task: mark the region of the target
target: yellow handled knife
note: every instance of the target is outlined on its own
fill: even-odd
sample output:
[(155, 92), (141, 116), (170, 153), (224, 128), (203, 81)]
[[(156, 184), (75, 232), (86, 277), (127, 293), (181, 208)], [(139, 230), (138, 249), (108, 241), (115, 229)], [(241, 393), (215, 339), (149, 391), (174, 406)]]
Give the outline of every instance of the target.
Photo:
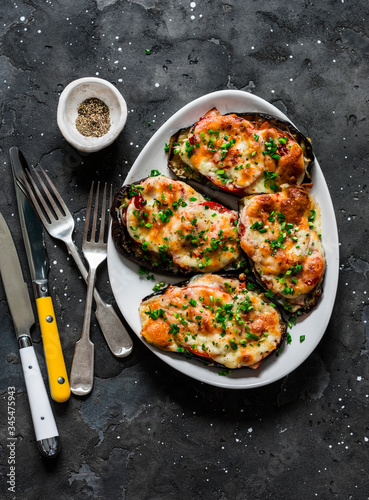
[(51, 396), (57, 402), (66, 402), (70, 396), (70, 388), (53, 305), (49, 294), (47, 277), (49, 269), (41, 222), (27, 198), (23, 186), (22, 180), (25, 176), (24, 169), (27, 161), (17, 147), (13, 147), (9, 150), (14, 181), (20, 221), (35, 297), (41, 332), (48, 375)]

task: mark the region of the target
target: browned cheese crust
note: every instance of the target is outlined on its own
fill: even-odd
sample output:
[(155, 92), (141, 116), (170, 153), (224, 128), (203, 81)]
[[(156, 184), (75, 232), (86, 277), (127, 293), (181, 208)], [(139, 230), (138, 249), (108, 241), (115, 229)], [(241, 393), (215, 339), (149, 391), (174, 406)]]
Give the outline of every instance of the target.
[(112, 210), (113, 222), (113, 238), (118, 250), (131, 259), (150, 269), (171, 274), (189, 274), (197, 272), (212, 272), (236, 265), (241, 259), (241, 253), (237, 228), (238, 214), (218, 203), (209, 201), (187, 184), (164, 176), (156, 176), (145, 179), (134, 185), (127, 186), (116, 196)]
[(243, 208), (240, 214), (239, 230), (241, 237), (241, 246), (253, 264), (255, 273), (259, 280), (273, 293), (282, 299), (286, 304), (286, 308), (292, 312), (309, 309), (316, 304), (318, 298), (321, 294), (323, 279), (326, 265), (324, 251), (321, 241), (320, 212), (318, 204), (304, 187), (290, 186), (278, 193), (251, 196), (242, 200)]
[(209, 362), (219, 364), (231, 369), (245, 367), (258, 368), (262, 360), (278, 348), (285, 335), (286, 327), (277, 308), (270, 304), (264, 295), (248, 289), (247, 284), (232, 276), (227, 277), (210, 274), (193, 277), (188, 283), (181, 286), (169, 286), (164, 292), (145, 299), (140, 306), (142, 329), (141, 333), (146, 341), (165, 351), (180, 352), (200, 357)]
[[(283, 130), (276, 125), (275, 120), (246, 118), (236, 114), (221, 115), (217, 110), (213, 109), (207, 113), (192, 128), (181, 131), (171, 142), (171, 153), (169, 161), (169, 165), (177, 175), (181, 173), (181, 164), (183, 177), (197, 177), (189, 174), (190, 170), (200, 177), (206, 179), (218, 188), (239, 196), (256, 193), (272, 193), (278, 191), (283, 183), (301, 184), (305, 177), (312, 153), (308, 140), (304, 138), (305, 142), (301, 139), (302, 133), (296, 138), (287, 127)], [(305, 152), (304, 143), (309, 144), (309, 151)]]

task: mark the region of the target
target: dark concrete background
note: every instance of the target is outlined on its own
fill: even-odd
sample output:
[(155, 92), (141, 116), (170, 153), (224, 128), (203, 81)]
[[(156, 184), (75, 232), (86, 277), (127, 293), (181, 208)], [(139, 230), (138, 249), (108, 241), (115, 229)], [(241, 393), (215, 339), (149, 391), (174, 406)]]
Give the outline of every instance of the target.
[[(1, 498), (14, 498), (7, 490), (6, 416), (7, 386), (16, 386), (16, 420), (16, 498), (139, 500), (194, 499), (234, 500), (255, 499), (369, 499), (368, 464), (369, 421), (368, 414), (369, 381), (368, 212), (368, 4), (366, 0), (276, 1), (226, 0), (188, 1), (138, 0), (134, 1), (10, 0), (1, 4), (0, 35), (1, 148), (0, 153), (1, 188), (0, 211), (8, 222), (19, 250), (26, 281), (30, 282), (19, 225), (8, 155), (9, 146), (18, 145), (31, 163), (46, 166), (70, 208), (76, 221), (76, 240), (80, 245), (83, 217), (91, 179), (108, 180), (118, 189), (139, 152), (156, 130), (179, 108), (203, 94), (220, 89), (240, 89), (266, 99), (287, 114), (311, 139), (328, 184), (335, 208), (341, 244), (340, 279), (335, 308), (328, 329), (316, 350), (297, 370), (278, 382), (256, 390), (228, 391), (198, 383), (163, 364), (135, 337), (133, 354), (125, 359), (113, 358), (96, 324), (91, 328), (96, 355), (94, 392), (84, 400), (72, 396), (67, 404), (52, 404), (64, 447), (56, 461), (43, 460), (37, 452), (12, 323), (3, 288), (0, 282), (1, 378)], [(126, 129), (111, 147), (88, 157), (80, 157), (63, 139), (55, 123), (59, 94), (68, 83), (82, 76), (98, 76), (112, 82), (124, 94), (129, 111)], [(82, 324), (85, 288), (73, 263), (68, 260), (63, 246), (47, 237), (51, 267), (50, 280), (68, 371)], [(97, 280), (104, 299), (114, 303), (104, 266)], [(32, 332), (42, 369), (45, 374), (39, 328)]]

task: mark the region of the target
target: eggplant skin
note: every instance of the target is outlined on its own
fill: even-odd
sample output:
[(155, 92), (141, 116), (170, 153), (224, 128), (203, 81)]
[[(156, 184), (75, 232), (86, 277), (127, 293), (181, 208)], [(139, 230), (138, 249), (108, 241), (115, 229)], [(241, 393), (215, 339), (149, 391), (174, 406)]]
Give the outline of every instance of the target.
[(316, 306), (323, 292), (323, 287), (326, 268), (326, 262), (324, 248), (321, 241), (321, 219), (319, 205), (309, 191), (312, 184), (298, 186), (284, 186), (281, 192), (273, 194), (250, 195), (239, 201), (239, 229), (241, 246), (247, 256), (248, 264), (257, 282), (274, 302), (280, 305), (287, 314), (294, 315), (299, 315), (308, 313)]
[[(274, 127), (283, 131), (288, 135), (294, 138), (303, 150), (304, 155), (308, 161), (308, 165), (307, 169), (309, 173), (313, 162), (315, 158), (314, 155), (311, 140), (302, 133), (302, 132), (289, 122), (280, 118), (278, 118), (268, 114), (258, 113), (239, 113), (238, 115), (251, 122), (257, 124), (262, 125), (266, 120)], [(308, 176), (310, 180), (310, 176), (308, 175)]]
[(323, 292), (323, 288), (325, 275), (325, 271), (314, 288), (309, 293), (305, 295), (303, 305), (295, 305), (287, 298), (275, 293), (269, 289), (261, 279), (254, 262), (250, 257), (246, 256), (248, 268), (251, 270), (258, 286), (259, 286), (272, 302), (279, 306), (287, 316), (297, 317), (308, 314), (310, 312), (316, 307)]
[(130, 236), (124, 223), (121, 218), (119, 209), (123, 202), (127, 202), (130, 198), (135, 185), (139, 185), (145, 178), (136, 183), (123, 186), (116, 194), (114, 198), (111, 210), (112, 224), (112, 237), (116, 250), (122, 255), (139, 265), (144, 267), (150, 271), (159, 272), (176, 276), (183, 276), (191, 273), (185, 271), (169, 261), (159, 257), (156, 253), (148, 251), (144, 252), (141, 245), (134, 241)]
[(230, 113), (222, 115), (214, 108), (204, 115), (192, 126), (178, 131), (170, 138), (169, 147), (168, 166), (178, 178), (192, 180), (219, 190), (241, 197), (250, 194), (279, 191), (282, 184), (301, 184), (310, 180), (310, 172), (314, 159), (311, 141), (289, 122), (266, 114), (258, 113)]
[(257, 369), (266, 358), (279, 349), (286, 336), (287, 325), (279, 309), (251, 282), (247, 281), (245, 275), (236, 275), (228, 273), (215, 274), (210, 273), (193, 276), (190, 280), (172, 285), (143, 299), (139, 308), (142, 326), (141, 334), (147, 342), (164, 351), (176, 352), (189, 357), (201, 360), (207, 364), (221, 366), (231, 370), (245, 367)]
[[(112, 224), (112, 236), (115, 247), (120, 254), (151, 271), (176, 276), (190, 276), (197, 273), (219, 271), (223, 269), (236, 271), (245, 265), (245, 257), (240, 248), (237, 229), (238, 213), (206, 198), (185, 183), (171, 179), (162, 175), (156, 175), (122, 187), (116, 194), (111, 208)], [(132, 218), (143, 215), (146, 224), (142, 223), (143, 218), (134, 220), (138, 227), (133, 227)], [(160, 198), (165, 201), (160, 204)], [(138, 203), (140, 208), (136, 209)]]

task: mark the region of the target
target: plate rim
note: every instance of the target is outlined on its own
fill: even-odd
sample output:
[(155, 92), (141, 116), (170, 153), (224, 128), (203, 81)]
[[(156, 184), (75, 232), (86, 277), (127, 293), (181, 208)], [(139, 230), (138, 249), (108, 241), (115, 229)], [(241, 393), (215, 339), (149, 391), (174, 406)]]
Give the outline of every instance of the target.
[[(329, 245), (329, 249), (332, 254), (330, 261), (327, 260), (327, 268), (326, 273), (330, 271), (330, 289), (329, 294), (324, 295), (327, 284), (323, 284), (323, 295), (329, 306), (329, 314), (324, 314), (324, 320), (319, 322), (321, 333), (314, 338), (310, 343), (307, 351), (295, 365), (285, 367), (279, 375), (261, 380), (252, 380), (248, 377), (244, 377), (245, 383), (228, 383), (233, 380), (237, 381), (241, 378), (220, 377), (217, 373), (217, 378), (209, 380), (199, 378), (196, 374), (198, 370), (195, 366), (208, 370), (222, 370), (218, 367), (205, 366), (202, 362), (194, 359), (178, 358), (176, 353), (165, 352), (146, 342), (136, 330), (122, 309), (116, 285), (116, 278), (113, 267), (114, 258), (127, 267), (138, 266), (130, 262), (118, 253), (112, 240), (111, 231), (109, 231), (107, 263), (109, 279), (114, 297), (118, 307), (134, 333), (146, 347), (164, 362), (181, 373), (200, 382), (221, 388), (234, 389), (250, 389), (264, 386), (278, 381), (291, 373), (301, 365), (314, 351), (324, 335), (330, 320), (333, 310), (337, 293), (339, 274), (339, 240), (337, 223), (332, 199), (324, 175), (315, 154), (312, 169), (312, 177), (319, 177), (318, 189), (329, 195), (323, 200), (318, 199), (319, 207), (325, 206), (324, 218), (329, 219), (330, 227), (329, 235), (333, 237)], [(228, 89), (213, 92), (203, 95), (187, 103), (164, 122), (143, 147), (126, 176), (123, 185), (142, 177), (134, 175), (147, 154), (163, 133), (167, 133), (167, 143), (172, 134), (179, 129), (191, 125), (191, 123), (184, 124), (184, 118), (191, 113), (195, 114), (197, 109), (203, 105), (207, 104), (207, 110), (211, 109), (209, 102), (214, 100), (213, 106), (221, 107), (219, 101), (223, 99), (230, 101), (237, 99), (244, 100), (246, 105), (249, 100), (255, 103), (255, 107), (270, 108), (267, 112), (286, 120), (294, 125), (290, 118), (272, 104), (260, 97), (250, 93), (239, 90)], [(165, 165), (154, 165), (159, 170), (167, 168), (167, 157), (163, 154)], [(319, 303), (312, 312), (303, 317), (300, 321), (304, 321), (318, 309)], [(195, 372), (182, 370), (182, 366), (195, 367)], [(326, 241), (325, 243), (323, 230), (323, 244), (327, 256)], [(179, 281), (175, 278), (165, 276), (166, 280)], [(247, 109), (247, 111), (264, 112), (256, 109)], [(169, 136), (167, 130), (172, 127), (173, 131)], [(240, 109), (232, 109), (234, 113), (241, 112)], [(250, 369), (245, 367), (238, 370), (246, 370), (250, 373)], [(164, 143), (160, 143), (163, 152)], [(273, 363), (277, 362), (274, 355)], [(198, 119), (202, 114), (197, 113)], [(182, 121), (181, 126), (176, 123)], [(299, 339), (295, 339), (296, 344)], [(241, 373), (236, 371), (232, 373)]]

